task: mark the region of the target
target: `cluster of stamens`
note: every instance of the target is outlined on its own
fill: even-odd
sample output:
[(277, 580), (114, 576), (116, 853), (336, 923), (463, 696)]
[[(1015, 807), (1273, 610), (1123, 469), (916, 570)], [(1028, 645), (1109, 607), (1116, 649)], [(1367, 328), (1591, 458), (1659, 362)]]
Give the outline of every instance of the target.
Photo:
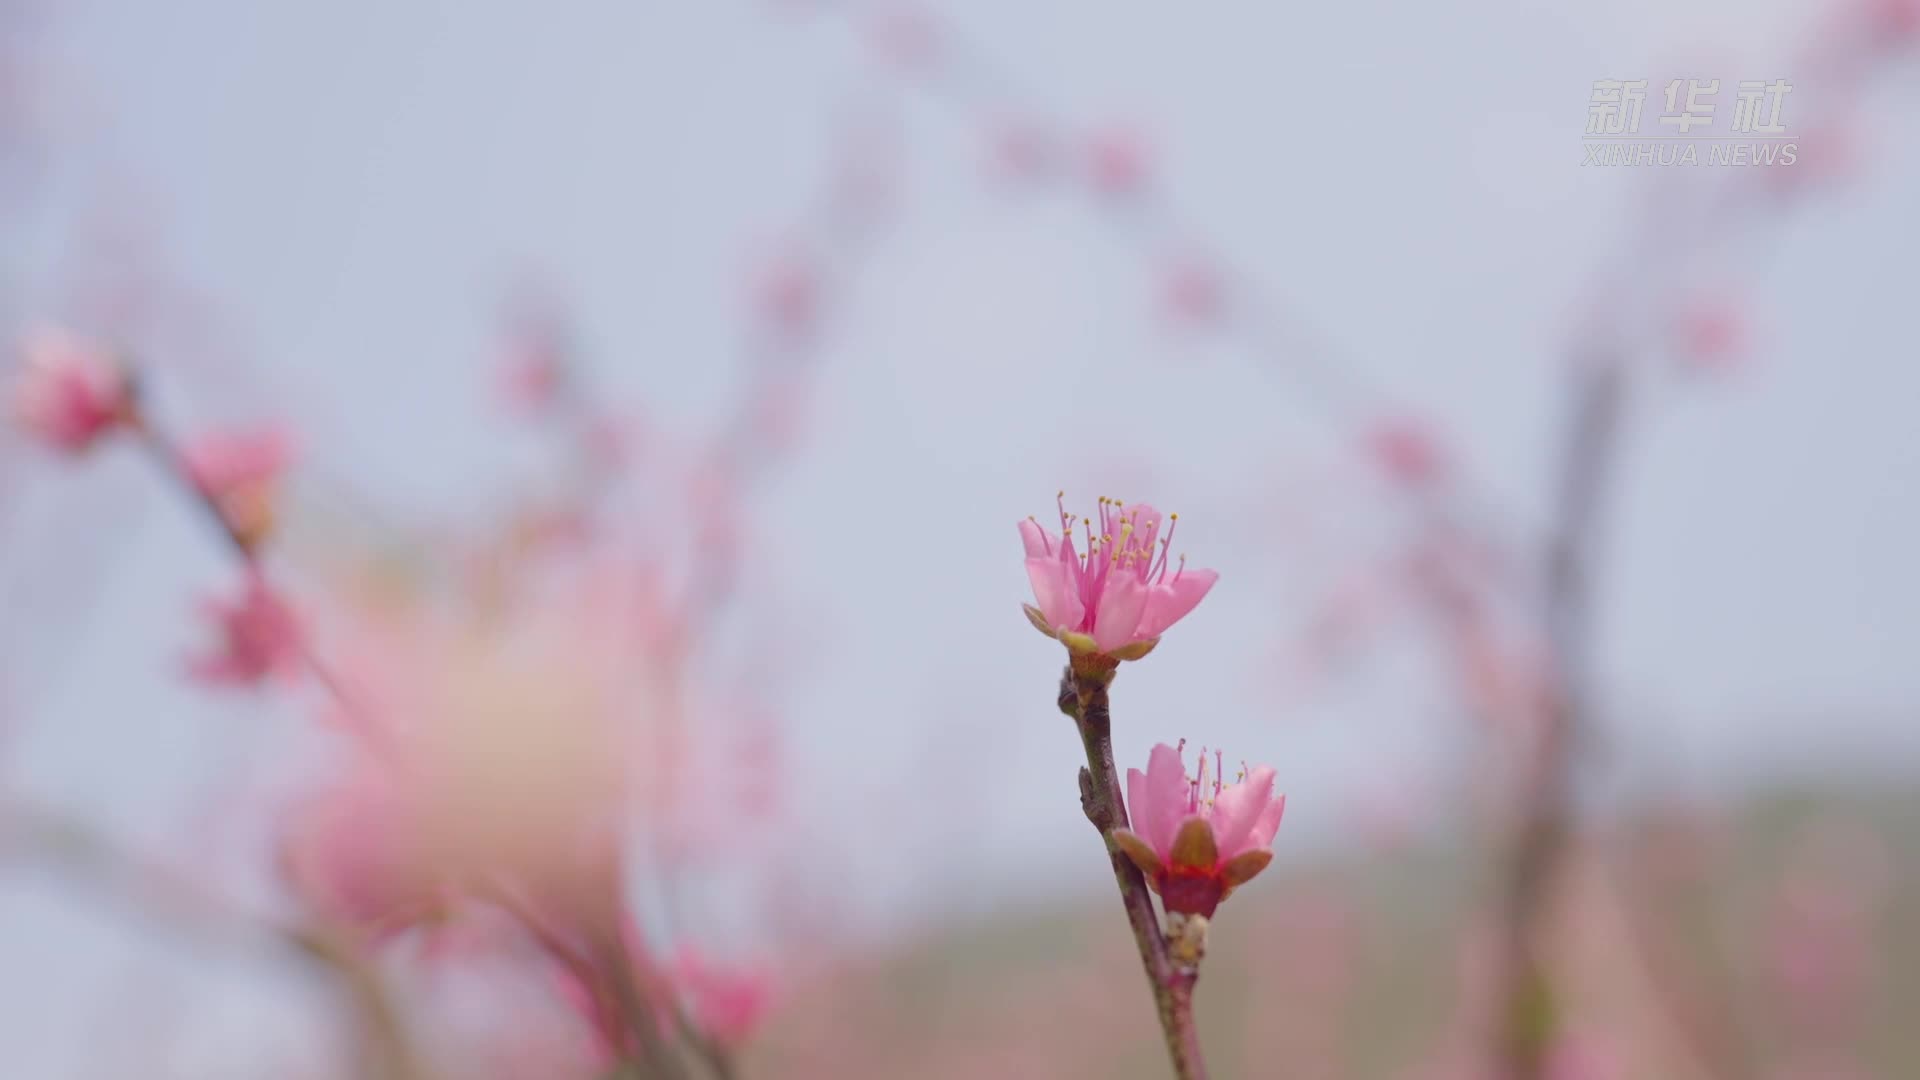
[[(1099, 497), (1097, 518), (1083, 518), (1064, 510), (1064, 490), (1056, 495), (1062, 539), (1070, 540), (1076, 527), (1084, 529), (1086, 550), (1077, 554), (1084, 570), (1098, 575), (1115, 570), (1132, 570), (1147, 584), (1157, 584), (1164, 580), (1170, 564), (1171, 540), (1177, 526), (1178, 514), (1168, 514), (1166, 535), (1155, 540), (1151, 537), (1159, 522), (1155, 520), (1140, 521), (1138, 508), (1130, 509), (1123, 500)], [(1173, 562), (1174, 580), (1179, 580), (1187, 557), (1182, 554)]]
[[(1198, 777), (1188, 776), (1187, 781), (1189, 788), (1188, 813), (1199, 813), (1203, 807), (1210, 813), (1225, 786), (1223, 752), (1218, 749), (1211, 751), (1214, 768), (1212, 774), (1209, 793), (1208, 750), (1203, 747), (1199, 752)], [(1244, 761), (1234, 783), (1244, 782), (1250, 773), (1250, 769)], [(1188, 741), (1181, 738), (1176, 749), (1184, 762), (1184, 751)]]

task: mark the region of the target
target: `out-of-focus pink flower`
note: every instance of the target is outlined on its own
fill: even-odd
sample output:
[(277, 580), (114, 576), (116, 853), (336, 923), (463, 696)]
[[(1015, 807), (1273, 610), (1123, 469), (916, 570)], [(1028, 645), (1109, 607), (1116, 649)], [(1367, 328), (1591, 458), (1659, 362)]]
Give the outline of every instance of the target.
[(1161, 536), (1162, 515), (1147, 504), (1127, 504), (1101, 497), (1097, 518), (1079, 522), (1087, 529), (1087, 553), (1077, 553), (1072, 534), (1077, 520), (1060, 506), (1060, 535), (1053, 535), (1032, 518), (1019, 523), (1029, 579), (1039, 606), (1022, 604), (1032, 624), (1043, 633), (1061, 641), (1076, 654), (1100, 654), (1123, 660), (1139, 659), (1152, 650), (1164, 632), (1196, 607), (1219, 577), (1215, 570), (1187, 569), (1184, 554), (1170, 567), (1170, 546), (1178, 515), (1165, 517), (1166, 533)]
[(249, 574), (238, 596), (209, 598), (202, 603), (205, 614), (214, 623), (218, 637), (211, 651), (188, 660), (188, 671), (195, 680), (210, 685), (256, 685), (274, 676), (290, 679), (301, 672), (304, 662), (301, 633), (293, 613), (258, 572)]
[(1225, 785), (1220, 775), (1222, 754), (1214, 753), (1212, 776), (1206, 751), (1200, 753), (1198, 778), (1190, 778), (1183, 769), (1184, 740), (1179, 747), (1157, 744), (1151, 752), (1147, 772), (1129, 769), (1127, 780), (1134, 829), (1113, 829), (1113, 837), (1161, 896), (1168, 911), (1212, 917), (1217, 905), (1236, 888), (1264, 870), (1272, 858), (1271, 843), (1283, 816), (1286, 797), (1273, 794), (1275, 771), (1267, 765), (1243, 770), (1236, 784)]
[(1145, 140), (1136, 132), (1128, 129), (1111, 129), (1094, 134), (1085, 146), (1085, 165), (1088, 182), (1101, 194), (1118, 197), (1135, 195), (1144, 190), (1149, 178), (1150, 152)]
[(875, 50), (883, 60), (904, 68), (920, 68), (931, 62), (937, 54), (939, 46), (939, 27), (928, 13), (916, 7), (899, 5), (877, 13), (869, 25), (870, 39)]
[(500, 374), (500, 395), (507, 406), (515, 412), (527, 416), (538, 415), (552, 406), (565, 382), (566, 369), (563, 355), (553, 342), (528, 339), (514, 342), (503, 363)]
[(1044, 176), (1053, 165), (1057, 150), (1045, 130), (1032, 123), (1018, 120), (1009, 120), (996, 128), (991, 135), (991, 165), (997, 175), (1009, 181), (1029, 181)]
[(1723, 372), (1739, 365), (1746, 356), (1748, 345), (1748, 326), (1744, 310), (1737, 302), (1721, 296), (1703, 296), (1686, 303), (1678, 313), (1675, 327), (1681, 361), (1691, 370), (1703, 373)]
[(285, 823), (279, 841), (279, 865), (284, 880), (309, 908), (326, 918), (384, 938), (442, 914), (447, 898), (418, 844), (413, 805), (388, 764), (368, 758), (334, 782), (297, 804)]
[(54, 450), (76, 455), (87, 450), (104, 434), (132, 417), (131, 383), (125, 372), (106, 353), (60, 330), (43, 330), (29, 337), (24, 344), (25, 364), (12, 389), (11, 407), (15, 421), (35, 439)]
[(1226, 284), (1217, 267), (1210, 262), (1190, 257), (1173, 261), (1165, 269), (1162, 283), (1163, 301), (1169, 316), (1183, 324), (1197, 326), (1209, 325), (1217, 321), (1225, 311), (1228, 299)]
[(1449, 471), (1447, 457), (1439, 441), (1427, 425), (1414, 417), (1397, 416), (1380, 420), (1369, 428), (1365, 437), (1365, 451), (1379, 469), (1390, 479), (1405, 488), (1420, 489), (1431, 487)]
[(531, 419), (551, 411), (565, 392), (571, 371), (572, 346), (569, 320), (564, 306), (549, 289), (532, 281), (521, 285), (509, 299), (503, 318), (496, 388), (501, 402), (514, 414)]
[(815, 328), (819, 312), (821, 285), (817, 269), (810, 260), (788, 252), (770, 259), (758, 271), (754, 287), (754, 304), (762, 321), (775, 332), (790, 338), (804, 338)]
[(1920, 36), (1920, 0), (1862, 0), (1858, 7), (1874, 45), (1901, 46), (1910, 44)]
[(585, 451), (596, 467), (609, 474), (618, 473), (626, 469), (645, 449), (649, 432), (647, 426), (639, 417), (606, 415), (599, 417), (590, 423), (584, 433)]
[(656, 719), (652, 694), (658, 653), (649, 634), (658, 612), (627, 578), (596, 573), (585, 578), (530, 582), (510, 619), (492, 623), (452, 619), (432, 604), (388, 598), (350, 609), (336, 656), (347, 702), (335, 721), (392, 761), (408, 793), (415, 848), (447, 880), (511, 883), (540, 892), (543, 903), (589, 901), (607, 885), (632, 816), (641, 744)]
[(750, 1037), (764, 1018), (773, 1000), (773, 980), (766, 970), (755, 966), (717, 967), (691, 946), (683, 946), (674, 957), (670, 977), (685, 1001), (694, 1024), (702, 1033), (725, 1045), (738, 1045)]
[(183, 464), (193, 485), (216, 506), (233, 533), (249, 550), (257, 545), (273, 530), (280, 481), (293, 456), (292, 439), (283, 427), (269, 426), (260, 428), (213, 431), (195, 437), (181, 449)]

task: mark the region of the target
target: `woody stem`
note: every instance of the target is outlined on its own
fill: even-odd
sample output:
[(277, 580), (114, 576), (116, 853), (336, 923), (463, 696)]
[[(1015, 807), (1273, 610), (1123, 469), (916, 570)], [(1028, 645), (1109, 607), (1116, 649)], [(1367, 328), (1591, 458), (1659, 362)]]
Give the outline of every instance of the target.
[(1156, 1004), (1174, 1073), (1178, 1080), (1206, 1080), (1207, 1072), (1192, 1012), (1192, 992), (1198, 973), (1182, 970), (1173, 963), (1144, 876), (1112, 839), (1112, 829), (1130, 826), (1113, 757), (1107, 688), (1112, 672), (1078, 674), (1070, 667), (1063, 677), (1058, 705), (1077, 722), (1088, 764), (1079, 772), (1082, 810), (1103, 837), (1122, 900)]

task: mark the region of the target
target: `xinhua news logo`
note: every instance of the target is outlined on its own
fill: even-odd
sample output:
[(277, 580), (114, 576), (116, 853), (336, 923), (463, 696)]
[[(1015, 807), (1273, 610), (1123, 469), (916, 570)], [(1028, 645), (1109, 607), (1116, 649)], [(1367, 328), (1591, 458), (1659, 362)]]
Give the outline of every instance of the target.
[(1732, 102), (1721, 101), (1721, 80), (1675, 79), (1656, 92), (1656, 102), (1663, 105), (1657, 127), (1642, 135), (1641, 124), (1649, 87), (1648, 79), (1594, 81), (1588, 111), (1582, 166), (1792, 166), (1798, 158), (1798, 145), (1782, 121), (1784, 101), (1793, 88), (1787, 80), (1747, 80), (1734, 83)]

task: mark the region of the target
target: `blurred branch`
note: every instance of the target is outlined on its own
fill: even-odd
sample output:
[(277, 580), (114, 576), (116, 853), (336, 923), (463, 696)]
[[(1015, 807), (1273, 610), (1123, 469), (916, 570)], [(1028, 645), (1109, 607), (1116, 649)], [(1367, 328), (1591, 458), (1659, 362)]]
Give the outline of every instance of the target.
[[(1496, 1007), (1496, 1060), (1507, 1080), (1534, 1080), (1545, 1075), (1559, 1026), (1559, 1006), (1541, 944), (1549, 923), (1551, 891), (1563, 868), (1573, 834), (1575, 765), (1578, 753), (1591, 736), (1596, 707), (1591, 666), (1595, 549), (1603, 532), (1617, 462), (1628, 379), (1626, 366), (1612, 355), (1587, 356), (1574, 375), (1571, 412), (1558, 480), (1553, 531), (1549, 536), (1543, 614), (1551, 673), (1550, 692), (1522, 779), (1520, 822), (1505, 874), (1504, 916), (1505, 960)], [(1665, 952), (1648, 938), (1631, 894), (1621, 893), (1626, 942), (1648, 986), (1693, 1057), (1709, 1075), (1731, 1077), (1750, 1073), (1738, 1031), (1730, 1018), (1714, 1015), (1705, 998), (1687, 994), (1665, 963)]]
[[(234, 524), (215, 497), (196, 483), (189, 465), (178, 445), (159, 428), (150, 411), (141, 407), (132, 421), (140, 445), (182, 497), (210, 521), (222, 542), (245, 570), (266, 577), (258, 541), (249, 539)], [(330, 664), (316, 650), (307, 634), (299, 635), (298, 653), (306, 669), (346, 715), (354, 720), (353, 731), (379, 753), (390, 755), (394, 750), (386, 730), (375, 723)]]
[(361, 1036), (365, 1075), (383, 1080), (426, 1080), (430, 1076), (382, 979), (350, 938), (326, 926), (286, 923), (251, 912), (199, 886), (191, 877), (157, 861), (144, 859), (82, 823), (13, 802), (0, 804), (0, 859), (36, 863), (140, 911), (207, 938), (235, 940), (263, 938), (296, 955), (334, 983), (357, 1015)]
[(1551, 690), (1523, 777), (1519, 828), (1506, 870), (1503, 920), (1505, 965), (1496, 1001), (1496, 1059), (1508, 1080), (1533, 1080), (1543, 1075), (1557, 1025), (1551, 983), (1540, 947), (1550, 891), (1562, 865), (1571, 829), (1573, 757), (1591, 706), (1588, 637), (1590, 628), (1594, 548), (1615, 460), (1626, 372), (1615, 356), (1605, 355), (1589, 358), (1576, 369), (1566, 441), (1563, 446), (1547, 560), (1543, 615), (1552, 674)]

